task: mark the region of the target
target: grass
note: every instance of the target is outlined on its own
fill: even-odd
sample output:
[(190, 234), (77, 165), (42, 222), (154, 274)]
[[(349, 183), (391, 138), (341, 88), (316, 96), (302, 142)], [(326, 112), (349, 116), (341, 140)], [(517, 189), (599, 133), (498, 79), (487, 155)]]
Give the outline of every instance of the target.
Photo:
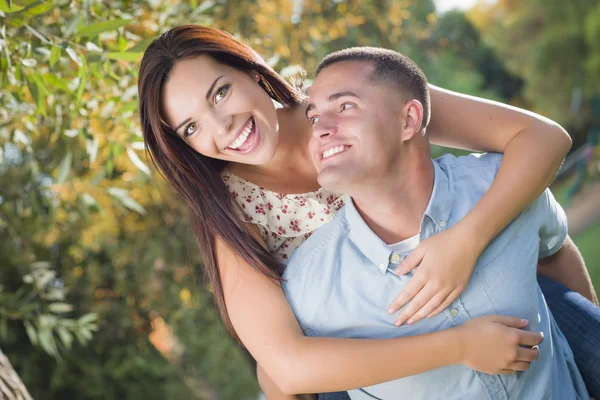
[(597, 292), (600, 296), (600, 221), (597, 221), (583, 231), (574, 236), (573, 239), (582, 254), (591, 277)]

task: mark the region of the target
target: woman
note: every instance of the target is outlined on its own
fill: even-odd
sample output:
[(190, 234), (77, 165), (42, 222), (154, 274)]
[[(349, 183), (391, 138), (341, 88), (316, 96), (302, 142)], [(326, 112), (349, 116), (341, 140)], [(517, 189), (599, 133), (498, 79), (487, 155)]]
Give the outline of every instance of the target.
[[(290, 393), (312, 393), (366, 386), (459, 362), (480, 370), (509, 372), (529, 367), (523, 360), (502, 367), (496, 354), (478, 358), (476, 347), (480, 339), (504, 338), (498, 323), (476, 319), (459, 330), (451, 343), (443, 343), (448, 332), (387, 340), (312, 338), (304, 337), (279, 286), (283, 266), (280, 262), (318, 226), (290, 222), (290, 233), (268, 222), (277, 215), (255, 207), (246, 208), (254, 199), (225, 186), (223, 179), (253, 193), (279, 198), (282, 215), (304, 202), (312, 202), (323, 222), (342, 204), (337, 195), (320, 189), (306, 149), (311, 130), (304, 115), (303, 95), (276, 74), (252, 49), (220, 30), (190, 25), (172, 29), (153, 42), (146, 51), (140, 68), (139, 87), (141, 122), (147, 149), (155, 165), (189, 205), (195, 233), (223, 320), (232, 333), (241, 340), (270, 378)], [(435, 314), (456, 298), (467, 282), (477, 258), (490, 240), (549, 185), (570, 145), (570, 138), (558, 125), (533, 114), (431, 87), (432, 117), (428, 133), (435, 144), (488, 151), (505, 151), (504, 161), (494, 184), (469, 215), (459, 224), (419, 245), (405, 269), (421, 263), (409, 286), (394, 304), (395, 310), (414, 297), (399, 315), (399, 322)], [(447, 293), (447, 298), (433, 304), (427, 284)], [(366, 359), (384, 361), (385, 368), (377, 368)], [(410, 357), (410, 349), (420, 349), (418, 361)], [(465, 342), (470, 350), (468, 358), (459, 350)], [(514, 182), (520, 182), (525, 191), (513, 192)], [(466, 238), (458, 249), (452, 237)], [(498, 329), (485, 337), (483, 327)], [(285, 106), (277, 110), (272, 99)], [(490, 348), (489, 341), (477, 349)], [(461, 353), (457, 358), (441, 356)], [(514, 328), (524, 327), (513, 320)]]

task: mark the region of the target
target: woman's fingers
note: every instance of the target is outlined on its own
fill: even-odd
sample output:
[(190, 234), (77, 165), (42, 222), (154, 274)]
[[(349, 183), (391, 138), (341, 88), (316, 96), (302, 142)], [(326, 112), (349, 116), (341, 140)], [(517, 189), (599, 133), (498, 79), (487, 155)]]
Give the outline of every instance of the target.
[(413, 324), (424, 318), (428, 315), (434, 310), (439, 307), (439, 306), (447, 297), (447, 292), (441, 292), (443, 293), (438, 293), (433, 296), (427, 303), (412, 316), (407, 320), (407, 324)]
[(453, 301), (460, 295), (461, 291), (462, 290), (456, 289), (454, 289), (446, 299), (440, 306), (427, 316), (427, 318), (431, 318), (437, 316), (447, 308), (448, 308)]
[(421, 263), (425, 253), (421, 251), (419, 247), (417, 247), (402, 261), (394, 271), (394, 274), (401, 276), (407, 274)]
[(402, 291), (390, 305), (388, 312), (389, 314), (393, 314), (401, 308), (418, 294), (422, 289), (425, 285), (426, 282), (422, 280), (415, 276), (413, 276)]
[(395, 322), (395, 326), (400, 326), (410, 319), (410, 323), (417, 322), (414, 318), (418, 311), (419, 311), (431, 301), (435, 301), (430, 308), (435, 309), (444, 298), (447, 297), (447, 293), (438, 293), (431, 285), (427, 285), (403, 308)]
[(537, 346), (532, 347), (534, 348), (520, 348), (518, 349), (517, 358), (518, 361), (524, 361), (529, 362), (536, 361), (539, 357), (539, 347)]
[(509, 367), (510, 370), (517, 371), (524, 371), (528, 370), (530, 366), (530, 362), (520, 361), (514, 361)]

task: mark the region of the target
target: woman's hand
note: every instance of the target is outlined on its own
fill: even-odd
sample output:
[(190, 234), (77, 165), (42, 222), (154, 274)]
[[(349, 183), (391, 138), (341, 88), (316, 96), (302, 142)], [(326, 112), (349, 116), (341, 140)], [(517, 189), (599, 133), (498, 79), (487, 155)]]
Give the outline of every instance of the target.
[(395, 326), (400, 326), (406, 322), (410, 324), (414, 323), (425, 317), (432, 317), (440, 313), (452, 303), (466, 287), (473, 271), (476, 262), (483, 249), (477, 240), (471, 238), (468, 231), (462, 230), (458, 224), (447, 230), (433, 236), (421, 242), (401, 264), (393, 271), (397, 275), (405, 275), (416, 267), (416, 271), (403, 290), (390, 305), (388, 312), (392, 314), (408, 303), (399, 314), (395, 322)]
[(531, 362), (537, 360), (539, 356), (539, 345), (543, 340), (543, 332), (530, 332), (522, 330), (528, 325), (528, 321), (514, 317), (495, 315), (488, 315), (469, 320), (457, 328), (463, 344), (463, 359), (462, 364), (475, 370), (490, 374), (508, 374), (529, 369)]

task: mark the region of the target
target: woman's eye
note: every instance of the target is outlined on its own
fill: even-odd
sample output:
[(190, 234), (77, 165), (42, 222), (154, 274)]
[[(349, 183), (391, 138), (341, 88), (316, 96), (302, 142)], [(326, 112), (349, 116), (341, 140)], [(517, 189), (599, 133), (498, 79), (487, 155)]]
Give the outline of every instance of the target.
[(184, 137), (188, 137), (197, 131), (197, 124), (195, 123), (190, 123), (186, 128), (184, 133)]
[(350, 103), (343, 103), (341, 107), (343, 112), (343, 110), (346, 110), (350, 108), (354, 108), (355, 106), (354, 104)]
[(227, 93), (230, 86), (231, 85), (224, 85), (215, 93), (214, 98), (215, 103), (218, 103)]

